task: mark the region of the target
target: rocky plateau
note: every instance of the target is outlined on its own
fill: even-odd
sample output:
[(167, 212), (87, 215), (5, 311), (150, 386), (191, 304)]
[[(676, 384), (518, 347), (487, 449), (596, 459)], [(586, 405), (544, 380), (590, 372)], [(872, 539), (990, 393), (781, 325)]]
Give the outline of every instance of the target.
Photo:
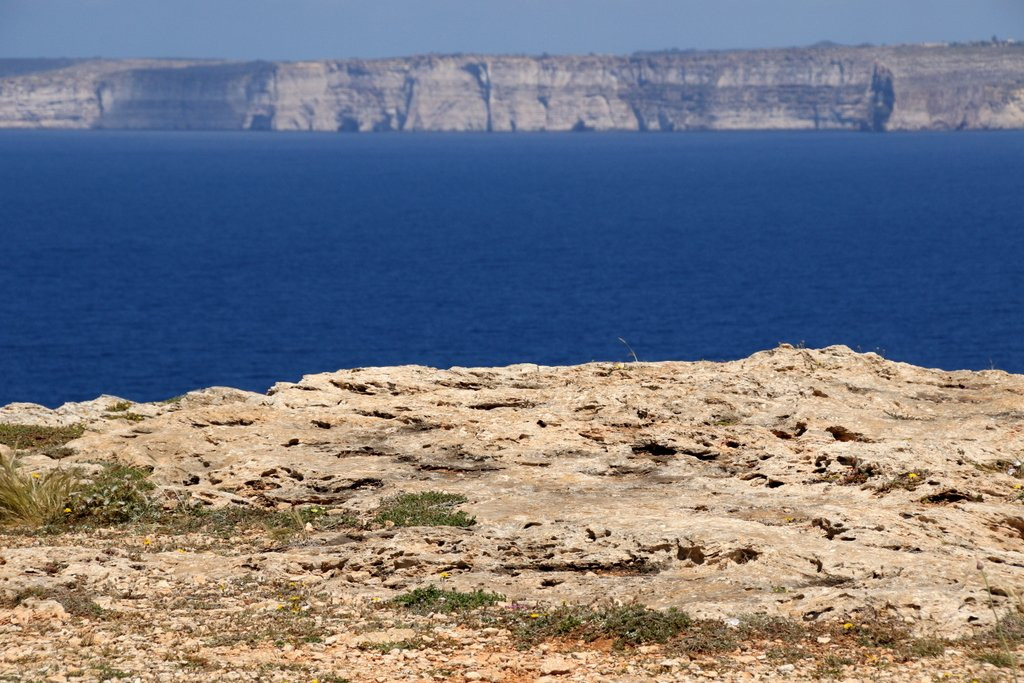
[[(59, 458), (35, 452), (23, 460), (34, 471), (116, 462), (147, 469), (163, 505), (196, 504), (282, 510), (313, 505), (364, 519), (397, 494), (436, 491), (465, 495), (461, 509), (477, 520), (471, 527), (367, 527), (306, 533), (276, 544), (238, 548), (214, 544), (191, 549), (172, 539), (153, 543), (128, 533), (114, 537), (85, 533), (68, 542), (49, 536), (0, 536), (0, 591), (10, 597), (28, 588), (74, 586), (104, 597), (110, 609), (136, 610), (133, 594), (173, 597), (255, 579), (299, 585), (347, 604), (368, 604), (426, 585), (498, 592), (513, 604), (540, 605), (641, 602), (656, 609), (680, 608), (696, 618), (729, 619), (757, 613), (814, 625), (895, 621), (918, 633), (958, 639), (992, 627), (998, 615), (1015, 612), (1024, 579), (1024, 377), (996, 370), (954, 372), (921, 368), (840, 347), (808, 349), (785, 345), (733, 362), (593, 363), (574, 367), (430, 368), (415, 366), (343, 370), (276, 384), (264, 395), (220, 387), (194, 391), (172, 402), (131, 405), (131, 420), (112, 417), (113, 396), (51, 409), (26, 403), (0, 407), (0, 423), (86, 426)], [(666, 665), (657, 673), (585, 667), (585, 657), (564, 673), (579, 680), (687, 680), (700, 674)], [(0, 643), (9, 651), (24, 635), (26, 606), (0, 612)], [(508, 669), (489, 680), (529, 680), (544, 675), (539, 659), (531, 670)], [(798, 676), (801, 669), (772, 669), (757, 678)], [(135, 631), (150, 646), (155, 615)], [(395, 667), (386, 680), (417, 678)], [(476, 672), (472, 663), (457, 666), (458, 676)], [(184, 613), (206, 609), (199, 598)]]

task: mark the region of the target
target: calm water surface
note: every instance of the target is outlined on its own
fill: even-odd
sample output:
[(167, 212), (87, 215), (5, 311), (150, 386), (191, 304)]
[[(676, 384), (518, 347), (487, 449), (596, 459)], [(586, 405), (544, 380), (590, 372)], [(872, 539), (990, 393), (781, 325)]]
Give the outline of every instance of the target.
[(734, 359), (787, 340), (815, 346), (837, 343), (932, 367), (1024, 369), (1024, 132), (891, 135), (764, 133), (648, 135), (382, 135), (0, 132), (0, 402), (29, 401), (52, 405), (108, 393), (152, 401), (211, 384), (265, 390), (272, 382), (345, 367), (417, 363), (437, 366), (629, 360), (619, 336), (628, 340), (642, 360)]

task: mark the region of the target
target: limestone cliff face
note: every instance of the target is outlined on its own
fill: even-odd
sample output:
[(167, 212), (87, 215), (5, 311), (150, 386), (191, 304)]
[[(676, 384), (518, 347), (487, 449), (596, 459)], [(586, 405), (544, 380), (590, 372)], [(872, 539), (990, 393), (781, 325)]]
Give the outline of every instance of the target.
[(427, 56), (398, 59), (275, 63), (162, 60), (0, 60), (0, 127), (312, 130), (354, 132), (387, 131), (512, 131), (802, 129), (893, 130), (1024, 128), (1024, 45), (986, 44), (965, 46), (843, 47), (722, 52), (679, 52), (613, 56)]

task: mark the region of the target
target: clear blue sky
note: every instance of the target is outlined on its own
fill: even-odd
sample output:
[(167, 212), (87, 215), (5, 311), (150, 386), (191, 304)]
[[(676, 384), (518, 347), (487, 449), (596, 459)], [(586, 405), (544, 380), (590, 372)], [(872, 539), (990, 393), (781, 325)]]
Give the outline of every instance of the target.
[(807, 45), (824, 39), (847, 44), (978, 40), (992, 37), (1024, 39), (1024, 0), (0, 0), (0, 57), (171, 57), (197, 57), (287, 59), (394, 56), (429, 52), (552, 53), (619, 53), (662, 48), (733, 48)]

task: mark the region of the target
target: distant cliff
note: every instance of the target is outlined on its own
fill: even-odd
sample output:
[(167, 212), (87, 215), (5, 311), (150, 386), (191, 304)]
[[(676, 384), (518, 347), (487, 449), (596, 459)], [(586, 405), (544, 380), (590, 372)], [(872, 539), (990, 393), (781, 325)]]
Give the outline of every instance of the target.
[(895, 130), (1024, 128), (1024, 44), (978, 44), (945, 46), (841, 47), (736, 51), (643, 53), (631, 56), (423, 56), (397, 59), (296, 62), (236, 62), (181, 60), (0, 60), (0, 128), (47, 128), (374, 131), (514, 131), (808, 129)]

